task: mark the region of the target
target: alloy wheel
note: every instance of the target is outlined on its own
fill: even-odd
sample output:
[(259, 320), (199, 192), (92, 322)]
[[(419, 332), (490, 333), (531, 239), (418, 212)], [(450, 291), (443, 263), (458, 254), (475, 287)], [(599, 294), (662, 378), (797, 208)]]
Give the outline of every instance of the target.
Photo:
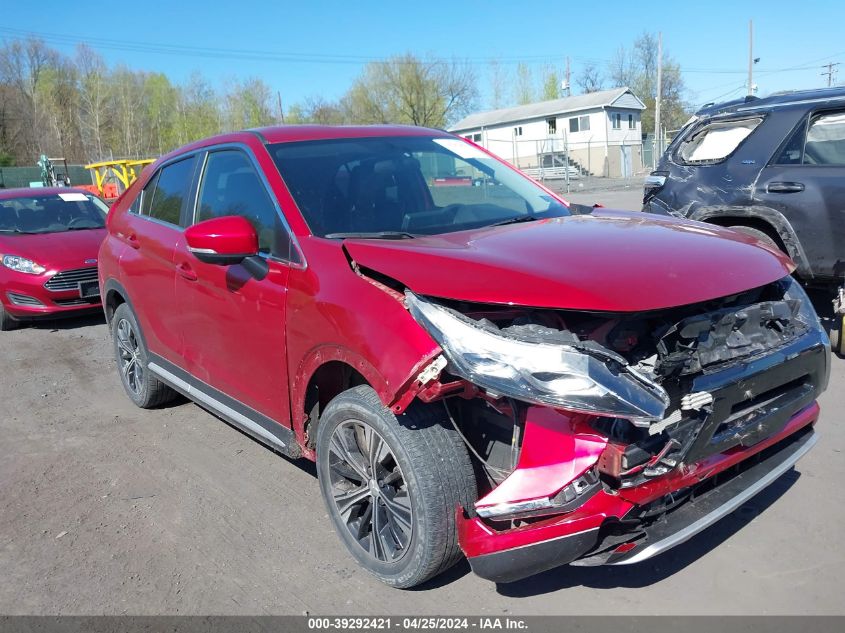
[(132, 392), (140, 395), (143, 386), (144, 372), (140, 357), (141, 352), (136, 333), (127, 319), (119, 319), (116, 328), (116, 334), (119, 356), (120, 371), (125, 382)]
[(329, 465), (332, 499), (343, 524), (360, 547), (377, 561), (391, 563), (398, 561), (407, 553), (413, 531), (413, 512), (406, 481), (393, 452), (375, 429), (363, 421), (351, 420), (339, 424), (332, 435), (329, 447)]

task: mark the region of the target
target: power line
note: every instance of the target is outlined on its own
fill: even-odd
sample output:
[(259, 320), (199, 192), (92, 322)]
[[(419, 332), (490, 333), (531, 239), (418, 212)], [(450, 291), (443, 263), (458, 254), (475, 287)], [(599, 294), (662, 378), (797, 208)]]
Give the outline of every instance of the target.
[(827, 68), (827, 71), (819, 74), (822, 76), (827, 76), (827, 86), (830, 87), (835, 83), (835, 77), (837, 70), (836, 72), (835, 67), (841, 64), (838, 62), (830, 62), (822, 67), (823, 68)]
[[(343, 53), (314, 53), (284, 52), (250, 49), (191, 46), (95, 37), (79, 37), (66, 34), (30, 31), (0, 26), (0, 34), (6, 39), (21, 41), (33, 37), (41, 39), (47, 43), (70, 46), (80, 44), (88, 44), (101, 49), (150, 54), (177, 55), (211, 59), (227, 59), (249, 61), (263, 61), (314, 64), (343, 64), (358, 65), (366, 63), (387, 61), (389, 57)], [(560, 52), (544, 54), (528, 54), (497, 56), (455, 57), (457, 61), (478, 65), (496, 62), (507, 64), (550, 62), (560, 59)], [(745, 70), (725, 68), (682, 67), (682, 73), (701, 74), (745, 74)], [(816, 67), (811, 65), (801, 65), (786, 68), (756, 69), (755, 73), (764, 74), (797, 71)], [(572, 56), (573, 60), (583, 63), (610, 64), (614, 60), (600, 57)], [(805, 63), (816, 64), (820, 61), (845, 53), (844, 51)], [(438, 57), (437, 60), (448, 61), (449, 57)]]

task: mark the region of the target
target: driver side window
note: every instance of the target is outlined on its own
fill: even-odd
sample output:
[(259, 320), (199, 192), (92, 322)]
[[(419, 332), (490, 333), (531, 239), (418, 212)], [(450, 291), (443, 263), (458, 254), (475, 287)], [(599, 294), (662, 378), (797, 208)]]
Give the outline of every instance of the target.
[(195, 221), (199, 222), (218, 217), (237, 215), (244, 217), (252, 223), (258, 235), (260, 252), (288, 260), (290, 259), (290, 237), (281, 220), (266, 188), (248, 157), (241, 150), (221, 150), (209, 153), (203, 175)]

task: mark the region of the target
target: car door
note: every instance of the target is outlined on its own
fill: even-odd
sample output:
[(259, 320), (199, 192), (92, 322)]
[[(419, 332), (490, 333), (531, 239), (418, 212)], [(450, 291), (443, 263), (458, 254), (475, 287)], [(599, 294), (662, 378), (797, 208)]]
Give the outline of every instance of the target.
[(780, 211), (792, 226), (804, 251), (814, 277), (842, 277), (845, 272), (845, 110), (817, 112), (801, 123), (774, 160), (762, 170), (755, 189), (755, 197), (766, 206)]
[(181, 331), (171, 317), (176, 305), (174, 255), (177, 245), (184, 242), (183, 219), (193, 185), (196, 155), (177, 159), (162, 166), (146, 184), (140, 196), (129, 212), (118, 216), (120, 225), (113, 227), (113, 234), (130, 248), (124, 248), (121, 260), (121, 280), (128, 293), (133, 309), (136, 313), (149, 350), (181, 366)]
[(199, 184), (194, 222), (240, 214), (254, 225), (259, 237), (260, 256), (266, 259), (268, 270), (263, 278), (257, 279), (241, 265), (222, 266), (200, 262), (181, 242), (176, 251), (176, 288), (187, 368), (193, 377), (220, 393), (209, 394), (219, 399), (234, 399), (227, 405), (236, 409), (242, 405), (288, 427), (290, 416), (285, 337), (285, 317), (291, 238), (277, 206), (256, 163), (245, 148), (228, 146), (207, 152)]

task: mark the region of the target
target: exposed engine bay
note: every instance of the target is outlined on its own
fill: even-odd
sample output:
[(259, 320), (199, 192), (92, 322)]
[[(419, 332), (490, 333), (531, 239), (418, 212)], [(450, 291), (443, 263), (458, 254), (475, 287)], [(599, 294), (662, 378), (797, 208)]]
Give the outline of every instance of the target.
[[(435, 299), (438, 306), (484, 332), (508, 340), (569, 348), (598, 363), (616, 380), (619, 390), (632, 390), (618, 399), (623, 403), (640, 403), (650, 396), (658, 415), (639, 415), (647, 409), (641, 405), (636, 415), (601, 415), (601, 409), (577, 408), (595, 431), (610, 441), (585, 485), (592, 485), (599, 476), (605, 485), (618, 489), (632, 487), (735, 445), (746, 445), (780, 429), (778, 425), (813, 398), (826, 377), (818, 376), (818, 362), (794, 360), (749, 377), (746, 368), (805, 334), (813, 325), (800, 294), (792, 291), (794, 282), (789, 278), (739, 294), (693, 305), (643, 313), (622, 314), (592, 313), (504, 306), (490, 306)], [(499, 393), (488, 387), (479, 395), (446, 398), (446, 407), (477, 459), (479, 472), (492, 490), (517, 466), (521, 440), (520, 418), (527, 404), (513, 394)], [(444, 384), (469, 378), (466, 369), (451, 360), (440, 380)], [(563, 378), (536, 371), (531, 378), (551, 384)], [(596, 376), (595, 366), (586, 368), (584, 374)], [(572, 381), (573, 390), (588, 389)]]

